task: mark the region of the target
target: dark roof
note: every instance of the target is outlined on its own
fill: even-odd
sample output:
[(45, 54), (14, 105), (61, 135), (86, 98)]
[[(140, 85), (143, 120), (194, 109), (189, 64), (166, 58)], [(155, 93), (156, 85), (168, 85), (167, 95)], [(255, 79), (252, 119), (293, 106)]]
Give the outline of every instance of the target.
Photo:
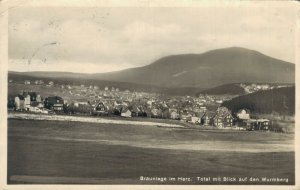
[(202, 118), (205, 114), (205, 112), (200, 112), (196, 114), (198, 116), (196, 117)]
[(31, 102), (31, 106), (35, 107), (39, 105), (39, 103), (37, 102)]
[(31, 96), (35, 96), (36, 98), (37, 94), (36, 92), (29, 92), (27, 93)]
[(58, 102), (63, 103), (63, 98), (62, 98), (58, 96), (53, 96), (46, 98), (46, 101), (50, 103), (57, 103), (57, 101), (60, 101)]
[(105, 103), (101, 101), (97, 101), (95, 105), (95, 107), (99, 107), (97, 106), (101, 105), (105, 107), (107, 105)]
[(37, 93), (35, 92), (28, 92), (28, 93), (30, 96), (30, 100), (32, 101), (36, 101)]
[(211, 118), (215, 116), (217, 114), (215, 112), (211, 111), (207, 111), (206, 113), (205, 111), (205, 116), (207, 116)]
[(140, 108), (139, 110), (138, 106), (134, 105), (130, 107), (132, 108), (130, 110), (134, 112), (140, 112)]
[(20, 100), (24, 100), (25, 99), (23, 95), (18, 95), (17, 98), (18, 96)]
[(124, 113), (128, 111), (129, 110), (130, 111), (128, 107), (124, 107), (121, 109), (121, 113)]

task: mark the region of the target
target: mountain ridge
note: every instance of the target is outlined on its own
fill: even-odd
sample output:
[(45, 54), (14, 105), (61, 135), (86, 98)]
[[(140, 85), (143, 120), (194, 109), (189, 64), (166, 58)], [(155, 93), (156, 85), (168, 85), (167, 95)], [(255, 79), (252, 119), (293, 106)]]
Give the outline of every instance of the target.
[(225, 84), (236, 83), (254, 82), (255, 83), (295, 83), (295, 65), (291, 63), (270, 57), (257, 51), (239, 47), (231, 47), (227, 48), (217, 49), (198, 54), (183, 54), (171, 55), (160, 58), (148, 65), (139, 67), (105, 73), (86, 74), (67, 72), (33, 72), (23, 73), (24, 75), (37, 76), (59, 77), (70, 78), (79, 78), (103, 80), (118, 82), (125, 82), (137, 84), (153, 85), (161, 87), (187, 87), (210, 88)]
[[(105, 78), (109, 80), (120, 81), (124, 81), (136, 83), (153, 84), (160, 86), (171, 86), (184, 87), (188, 86), (195, 87), (207, 88), (224, 84), (244, 82), (273, 82), (284, 83), (289, 82), (294, 83), (295, 69), (295, 65), (291, 63), (267, 56), (257, 51), (251, 50), (244, 48), (232, 47), (208, 51), (200, 54), (188, 54), (172, 55), (161, 58), (146, 66), (123, 70), (110, 73), (96, 74), (94, 76), (100, 79)], [(176, 76), (183, 71), (183, 74)]]

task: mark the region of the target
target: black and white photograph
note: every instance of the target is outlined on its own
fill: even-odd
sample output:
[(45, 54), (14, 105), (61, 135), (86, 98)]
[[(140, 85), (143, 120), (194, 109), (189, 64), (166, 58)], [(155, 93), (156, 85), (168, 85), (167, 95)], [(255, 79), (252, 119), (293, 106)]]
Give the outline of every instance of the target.
[[(121, 185), (138, 185), (149, 189), (154, 185), (188, 185), (192, 188), (217, 187), (221, 188), (260, 185), (264, 188), (275, 187), (295, 189), (299, 188), (296, 177), (297, 132), (297, 113), (300, 107), (296, 105), (296, 64), (299, 59), (299, 3), (291, 1), (280, 2), (266, 1), (167, 1), (163, 2), (147, 0), (125, 1), (20, 1), (8, 6), (3, 6), (0, 11), (2, 23), (7, 22), (7, 27), (1, 27), (1, 39), (8, 43), (1, 46), (1, 79), (1, 133), (4, 143), (1, 149), (1, 164), (5, 165), (1, 175), (2, 181), (0, 189), (12, 189), (17, 186), (29, 189), (34, 185), (91, 185), (95, 187)], [(4, 5), (7, 1), (0, 1), (0, 5)]]

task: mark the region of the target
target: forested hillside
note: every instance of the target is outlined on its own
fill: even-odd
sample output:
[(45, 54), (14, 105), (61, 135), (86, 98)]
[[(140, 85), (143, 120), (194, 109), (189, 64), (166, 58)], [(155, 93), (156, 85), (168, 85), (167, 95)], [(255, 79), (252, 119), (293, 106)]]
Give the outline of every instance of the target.
[(257, 92), (250, 94), (233, 98), (232, 100), (224, 102), (222, 105), (230, 109), (234, 114), (240, 109), (244, 108), (248, 109), (253, 113), (269, 114), (276, 112), (282, 115), (295, 115), (295, 86), (292, 87), (287, 87)]

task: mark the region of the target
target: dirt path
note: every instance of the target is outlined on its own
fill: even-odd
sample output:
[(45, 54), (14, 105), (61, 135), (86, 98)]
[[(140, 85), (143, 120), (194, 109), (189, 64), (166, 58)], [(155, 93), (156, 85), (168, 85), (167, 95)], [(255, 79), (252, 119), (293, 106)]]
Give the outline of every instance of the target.
[(141, 121), (135, 121), (121, 120), (101, 118), (81, 117), (74, 116), (56, 115), (45, 115), (39, 114), (41, 115), (36, 114), (20, 113), (8, 113), (8, 118), (11, 119), (17, 119), (36, 120), (40, 120), (61, 121), (66, 121), (85, 122), (92, 123), (113, 124), (131, 125), (148, 126), (157, 126), (177, 128), (184, 128), (184, 126), (175, 124), (171, 124), (155, 122)]

